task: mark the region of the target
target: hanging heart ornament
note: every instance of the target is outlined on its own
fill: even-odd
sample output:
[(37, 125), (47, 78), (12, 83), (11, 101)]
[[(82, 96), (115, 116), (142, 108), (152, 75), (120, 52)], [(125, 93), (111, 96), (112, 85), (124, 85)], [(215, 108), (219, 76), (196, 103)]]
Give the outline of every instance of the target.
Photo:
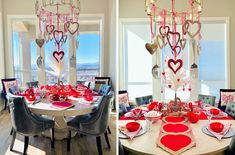
[(64, 56), (64, 52), (63, 51), (57, 52), (59, 51), (54, 51), (53, 54), (54, 59), (59, 63), (63, 58)]
[(180, 46), (183, 51), (186, 45), (186, 39), (180, 39)]
[(170, 27), (168, 26), (161, 26), (160, 25), (159, 32), (161, 35), (162, 36), (166, 36), (169, 31), (170, 31)]
[(41, 48), (42, 48), (43, 44), (44, 46), (45, 40), (43, 39), (38, 39), (38, 37), (35, 41), (37, 45)]
[(163, 35), (157, 35), (156, 40), (157, 43), (160, 49), (161, 49), (167, 45), (167, 38), (166, 40), (167, 36), (166, 35), (162, 36)]
[(168, 61), (168, 66), (174, 73), (175, 74), (182, 68), (183, 64), (183, 63), (182, 59), (176, 59), (178, 60), (170, 59)]
[[(201, 23), (198, 21), (186, 20), (183, 26), (186, 33), (192, 38), (193, 38), (200, 33), (201, 27)], [(189, 31), (191, 30), (195, 31), (193, 32)], [(193, 26), (196, 25), (196, 27)]]
[(152, 75), (156, 80), (159, 76), (160, 68), (156, 63), (152, 68)]
[(55, 26), (53, 25), (47, 25), (46, 28), (46, 30), (48, 34), (52, 34), (54, 32)]
[(145, 47), (151, 55), (153, 55), (157, 49), (157, 47), (158, 47), (156, 43), (154, 41), (153, 45), (152, 43), (147, 43), (146, 42)]
[(60, 31), (56, 30), (53, 32), (53, 36), (58, 46), (61, 44), (59, 43), (63, 41), (63, 31)]
[[(168, 31), (167, 35), (167, 39), (168, 43), (173, 51), (174, 51), (176, 46), (177, 46), (180, 40), (180, 34), (181, 33), (177, 32)], [(173, 42), (173, 38), (175, 38), (175, 42)]]
[(77, 22), (68, 21), (66, 24), (66, 27), (70, 34), (73, 35), (77, 32), (79, 27), (79, 23)]

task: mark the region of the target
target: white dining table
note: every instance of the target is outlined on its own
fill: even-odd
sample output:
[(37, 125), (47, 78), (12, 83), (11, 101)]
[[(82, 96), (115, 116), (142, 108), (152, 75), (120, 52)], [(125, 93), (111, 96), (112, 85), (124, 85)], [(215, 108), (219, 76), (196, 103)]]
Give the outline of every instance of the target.
[[(38, 114), (52, 118), (55, 122), (55, 131), (54, 129), (55, 135), (55, 139), (57, 140), (61, 140), (68, 137), (68, 132), (67, 121), (76, 116), (88, 114), (92, 113), (96, 108), (98, 105), (100, 99), (102, 99), (98, 96), (95, 96), (94, 98), (95, 102), (88, 102), (86, 101), (82, 98), (77, 98), (69, 97), (70, 101), (74, 106), (68, 109), (64, 110), (59, 109), (52, 106), (51, 101), (47, 99), (43, 99), (39, 102), (34, 104), (28, 104), (28, 106), (32, 112)], [(50, 134), (49, 131), (47, 131), (43, 134), (47, 136), (51, 135)], [(73, 131), (72, 136), (75, 136), (76, 132), (74, 132)]]
[[(226, 150), (230, 144), (230, 142), (232, 138), (227, 138), (220, 141), (214, 137), (209, 136), (203, 133), (202, 131), (202, 127), (209, 122), (207, 121), (209, 120), (199, 120), (196, 124), (191, 123), (190, 125), (196, 142), (196, 146), (182, 153), (181, 155), (194, 155), (198, 154), (203, 155), (210, 155), (219, 154)], [(131, 152), (133, 152), (137, 154), (143, 154), (156, 155), (154, 154), (163, 155), (168, 155), (170, 154), (159, 147), (157, 147), (157, 142), (159, 135), (160, 129), (162, 122), (162, 120), (158, 120), (155, 124), (151, 124), (150, 129), (144, 134), (140, 136), (136, 137), (132, 140), (126, 139), (120, 139), (122, 146)], [(220, 122), (225, 123), (232, 124), (231, 128), (235, 131), (235, 121), (233, 120), (211, 120), (211, 122)], [(134, 120), (119, 120), (119, 125), (124, 127), (126, 123), (133, 121)], [(138, 121), (142, 126), (146, 126), (146, 120), (138, 120)]]

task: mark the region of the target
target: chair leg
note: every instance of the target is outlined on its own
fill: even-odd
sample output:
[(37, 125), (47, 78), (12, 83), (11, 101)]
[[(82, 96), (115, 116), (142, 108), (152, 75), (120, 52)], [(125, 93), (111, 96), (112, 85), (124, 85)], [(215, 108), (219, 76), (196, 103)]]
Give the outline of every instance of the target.
[(14, 150), (13, 149), (14, 144), (16, 136), (16, 132), (13, 130), (12, 129), (12, 134), (13, 134), (11, 143), (10, 147), (10, 151)]
[(10, 133), (11, 136), (13, 133), (13, 128), (12, 126)]
[(97, 147), (98, 151), (98, 155), (102, 155), (101, 141), (101, 137), (99, 136), (97, 137), (96, 138)]
[(108, 125), (108, 129), (107, 127), (109, 134), (111, 134), (111, 131)]
[(69, 129), (69, 132), (67, 142), (67, 151), (70, 152), (70, 148), (71, 138), (71, 131)]
[(108, 137), (108, 134), (106, 130), (105, 133), (104, 132), (106, 142), (109, 149), (111, 148)]
[(24, 145), (24, 151), (23, 155), (26, 155), (27, 153), (28, 145), (29, 141), (29, 137), (27, 136), (25, 136)]
[(54, 128), (51, 128), (50, 132), (51, 130), (51, 148), (54, 148)]
[(5, 100), (5, 105), (4, 110), (6, 110), (7, 106), (7, 100)]

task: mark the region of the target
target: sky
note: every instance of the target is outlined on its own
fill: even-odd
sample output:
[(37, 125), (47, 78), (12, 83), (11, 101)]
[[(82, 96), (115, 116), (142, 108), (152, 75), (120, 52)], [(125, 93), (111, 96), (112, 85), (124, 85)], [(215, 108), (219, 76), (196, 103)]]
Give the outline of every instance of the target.
[[(80, 34), (77, 39), (79, 42), (79, 46), (76, 52), (77, 56), (77, 63), (94, 63), (99, 62), (100, 52), (100, 35), (98, 34)], [(20, 52), (18, 46), (19, 48), (19, 38), (18, 33), (13, 32), (13, 40), (14, 60), (14, 65), (19, 65), (19, 58)], [(36, 44), (33, 40), (33, 42), (31, 42), (31, 64), (37, 65), (36, 64), (37, 55), (36, 50)], [(51, 54), (54, 50), (54, 47), (53, 42), (49, 42), (45, 47), (46, 53), (45, 51), (46, 56), (45, 60), (47, 63), (47, 60), (51, 58)], [(67, 48), (68, 50), (68, 44), (63, 46), (63, 50), (65, 51), (65, 57), (68, 57), (66, 50)]]

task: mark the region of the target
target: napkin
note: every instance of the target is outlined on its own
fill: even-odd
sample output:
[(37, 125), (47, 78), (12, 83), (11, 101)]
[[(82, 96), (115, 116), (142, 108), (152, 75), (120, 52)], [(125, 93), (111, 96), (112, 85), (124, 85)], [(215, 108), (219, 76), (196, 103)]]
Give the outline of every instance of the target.
[(146, 111), (142, 111), (139, 117), (138, 114), (134, 112), (134, 110), (133, 110), (131, 111), (130, 111), (124, 114), (125, 117), (130, 118), (136, 118), (140, 117), (144, 115), (145, 112), (146, 114)]
[(139, 129), (133, 132), (129, 132), (126, 128), (125, 126), (122, 126), (119, 128), (120, 132), (121, 132), (125, 135), (131, 140), (133, 140), (133, 139), (137, 134), (138, 136), (138, 134), (140, 131), (142, 127), (140, 125)]
[(214, 135), (218, 140), (221, 140), (226, 134), (229, 130), (231, 126), (231, 124), (225, 124), (224, 126), (224, 130), (223, 128), (222, 132), (219, 133), (212, 131), (210, 127), (208, 125), (207, 127), (208, 131)]

